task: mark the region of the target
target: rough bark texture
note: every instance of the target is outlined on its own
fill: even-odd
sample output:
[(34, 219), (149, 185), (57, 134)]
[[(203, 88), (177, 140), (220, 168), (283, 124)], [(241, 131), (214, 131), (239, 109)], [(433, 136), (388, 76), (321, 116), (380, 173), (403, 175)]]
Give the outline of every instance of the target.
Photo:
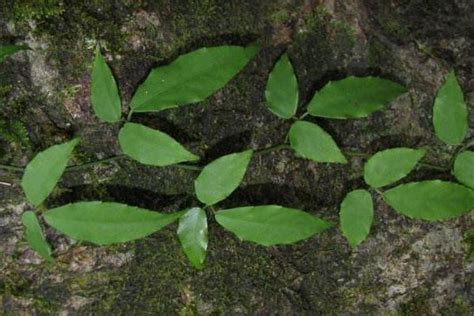
[[(301, 102), (298, 113), (302, 114), (313, 93), (328, 81), (351, 75), (379, 75), (406, 85), (411, 91), (368, 119), (342, 120), (311, 119), (326, 128), (344, 150), (370, 154), (382, 149), (399, 146), (428, 147), (428, 160), (437, 165), (448, 165), (456, 148), (443, 145), (434, 135), (431, 120), (433, 96), (450, 69), (454, 69), (464, 91), (470, 114), (471, 138), (474, 125), (474, 3), (470, 0), (350, 0), (215, 1), (211, 0), (111, 1), (0, 1), (0, 43), (26, 43), (33, 49), (16, 55), (0, 66), (0, 92), (4, 103), (0, 117), (0, 164), (23, 165), (39, 150), (79, 134), (83, 140), (73, 160), (82, 163), (118, 154), (117, 135), (120, 124), (102, 124), (92, 114), (89, 96), (91, 64), (95, 42), (99, 39), (118, 81), (125, 106), (137, 86), (154, 66), (167, 63), (182, 53), (207, 45), (260, 43), (263, 48), (256, 58), (230, 84), (203, 103), (157, 113), (133, 115), (133, 120), (167, 132), (202, 156), (202, 165), (222, 155), (248, 148), (262, 148), (282, 143), (290, 126), (267, 111), (263, 93), (269, 71), (280, 54), (287, 49), (299, 79)], [(109, 247), (100, 247), (74, 242), (47, 228), (47, 237), (53, 246), (56, 262), (50, 266), (29, 249), (24, 240), (19, 215), (29, 208), (18, 184), (20, 174), (0, 170), (0, 181), (13, 185), (0, 185), (0, 312), (7, 315), (92, 314), (148, 315), (157, 314), (345, 314), (470, 315), (473, 311), (472, 214), (454, 220), (432, 223), (410, 220), (396, 213), (376, 197), (375, 223), (368, 239), (353, 252), (337, 228), (292, 246), (266, 248), (241, 242), (211, 221), (210, 244), (206, 266), (201, 272), (191, 268), (181, 250), (172, 226), (141, 241)], [(273, 203), (302, 209), (329, 220), (338, 221), (338, 206), (347, 192), (364, 186), (361, 175), (364, 157), (352, 157), (348, 165), (318, 164), (302, 160), (289, 151), (283, 150), (255, 157), (241, 187), (219, 206), (225, 207)], [(67, 172), (54, 194), (46, 203), (50, 207), (73, 201), (98, 199), (121, 202), (157, 210), (170, 211), (197, 205), (191, 189), (196, 172), (174, 168), (149, 168), (125, 159)], [(421, 169), (411, 175), (409, 179), (451, 178), (450, 173)]]

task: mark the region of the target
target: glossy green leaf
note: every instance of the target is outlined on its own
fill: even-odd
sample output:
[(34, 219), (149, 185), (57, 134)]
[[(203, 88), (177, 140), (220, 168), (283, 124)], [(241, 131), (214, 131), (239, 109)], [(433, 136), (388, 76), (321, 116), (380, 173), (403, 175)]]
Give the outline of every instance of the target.
[(22, 222), (25, 228), (25, 232), (26, 238), (31, 248), (34, 250), (46, 260), (50, 262), (54, 260), (51, 254), (51, 248), (45, 239), (43, 235), (42, 229), (38, 220), (34, 212), (30, 211), (27, 211), (22, 214)]
[(268, 107), (273, 113), (282, 118), (289, 119), (295, 115), (298, 103), (298, 85), (296, 76), (295, 76), (293, 68), (287, 54), (284, 54), (275, 65), (269, 76), (266, 88), (265, 94)]
[(9, 56), (19, 51), (29, 49), (28, 46), (24, 45), (0, 45), (0, 63), (1, 63)]
[(231, 46), (220, 46), (218, 47), (202, 48), (181, 56), (169, 65), (160, 67), (153, 70), (142, 85), (139, 86), (132, 100), (130, 105), (134, 112), (141, 112), (158, 111), (179, 106), (198, 102), (204, 100), (220, 89), (240, 71), (257, 52), (258, 48), (251, 46), (247, 47)]
[(421, 149), (399, 148), (394, 148), (381, 151), (372, 156), (365, 165), (364, 170), (364, 179), (366, 183), (372, 187), (377, 188), (391, 184), (407, 176), (416, 166), (420, 159), (422, 159), (425, 154), (425, 150)]
[(400, 95), (406, 92), (405, 88), (397, 83), (385, 79), (374, 77), (355, 77), (351, 76), (338, 81), (330, 82), (314, 95), (308, 106), (308, 111), (311, 115), (315, 116), (339, 119), (358, 118), (365, 117), (376, 111), (380, 110)]
[(456, 158), (454, 165), (453, 172), (458, 181), (474, 189), (474, 152), (470, 151), (466, 151), (459, 154)]
[(208, 164), (201, 172), (194, 184), (196, 194), (199, 200), (207, 205), (213, 205), (229, 196), (240, 184), (245, 174), (248, 165), (252, 156), (252, 150), (248, 150), (239, 153), (235, 153), (223, 156)]
[(119, 132), (119, 142), (123, 152), (130, 157), (144, 164), (156, 166), (165, 166), (187, 161), (194, 161), (199, 160), (199, 157), (191, 153), (187, 150), (179, 143), (171, 137), (164, 133), (136, 123), (126, 123)]
[(454, 183), (437, 180), (429, 180), (431, 181), (415, 182), (401, 185), (385, 192), (383, 196), (385, 201), (398, 212), (412, 218), (428, 220), (442, 220), (457, 217), (470, 210), (474, 209), (474, 191), (464, 186)]
[(80, 202), (70, 204), (46, 211), (44, 217), (47, 223), (54, 228), (76, 240), (87, 241), (100, 245), (125, 242), (141, 238), (151, 234), (161, 229), (179, 218), (183, 212), (178, 212), (170, 214), (164, 214), (122, 204), (109, 202), (91, 201), (93, 202)]
[(200, 208), (195, 207), (190, 209), (180, 218), (177, 233), (183, 249), (186, 255), (194, 267), (198, 269), (202, 268), (205, 259), (208, 242), (208, 228), (207, 219), (205, 211)]
[(454, 72), (450, 72), (446, 80), (439, 90), (434, 103), (433, 112), (433, 121), (435, 132), (438, 138), (447, 144), (454, 145), (462, 142), (466, 135), (468, 127), (468, 113), (463, 94)]
[(302, 157), (318, 162), (343, 163), (347, 163), (346, 159), (335, 142), (332, 137), (316, 124), (303, 121), (296, 121), (291, 127), (289, 133), (290, 146), (296, 151), (296, 153)]
[(290, 244), (308, 238), (333, 226), (330, 222), (325, 221), (300, 210), (274, 205), (265, 205), (263, 206), (256, 206), (242, 207), (218, 211), (215, 216), (218, 223), (225, 228), (237, 235), (240, 239), (254, 242), (266, 246), (281, 244)]
[(68, 142), (53, 146), (37, 154), (30, 162), (27, 166), (24, 173), (21, 184), (27, 198), (33, 205), (38, 206), (45, 200), (55, 187), (66, 167), (70, 156), (75, 146), (79, 143), (79, 139), (77, 138)]
[(340, 223), (342, 232), (347, 239), (349, 243), (353, 248), (357, 247), (360, 243), (366, 239), (370, 231), (373, 219), (373, 204), (371, 194), (365, 190), (356, 190), (348, 193), (341, 204), (340, 215)]
[(117, 85), (111, 70), (108, 66), (101, 53), (98, 44), (95, 53), (95, 57), (92, 70), (91, 81), (91, 101), (95, 114), (102, 120), (110, 123), (117, 122), (121, 116), (121, 103)]

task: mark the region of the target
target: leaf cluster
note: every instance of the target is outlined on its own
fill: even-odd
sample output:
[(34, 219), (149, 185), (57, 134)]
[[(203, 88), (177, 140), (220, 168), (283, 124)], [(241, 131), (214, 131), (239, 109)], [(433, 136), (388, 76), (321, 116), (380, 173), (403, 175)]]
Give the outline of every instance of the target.
[[(51, 250), (43, 235), (37, 214), (51, 227), (75, 239), (103, 245), (130, 241), (147, 236), (178, 220), (177, 234), (184, 252), (194, 267), (202, 269), (208, 246), (208, 223), (211, 217), (220, 225), (241, 239), (266, 246), (294, 243), (329, 229), (333, 224), (302, 210), (276, 205), (254, 205), (222, 210), (218, 204), (233, 193), (243, 182), (255, 151), (249, 149), (223, 156), (202, 167), (189, 166), (200, 171), (194, 182), (194, 193), (199, 203), (189, 208), (170, 213), (163, 213), (118, 203), (95, 201), (73, 203), (47, 210), (41, 214), (28, 211), (23, 216), (27, 239), (32, 247), (47, 260), (51, 260)], [(143, 164), (160, 167), (183, 163), (197, 163), (201, 158), (166, 133), (131, 121), (133, 112), (155, 112), (203, 101), (220, 89), (243, 69), (258, 51), (257, 47), (222, 46), (199, 49), (179, 57), (172, 63), (154, 69), (134, 93), (125, 123), (119, 90), (111, 70), (97, 45), (92, 67), (91, 101), (95, 114), (104, 122), (121, 124), (118, 141), (124, 155)], [(374, 215), (373, 194), (377, 194), (398, 213), (415, 219), (430, 220), (442, 220), (457, 217), (474, 208), (474, 152), (467, 150), (473, 143), (461, 146), (453, 165), (453, 174), (461, 184), (436, 179), (393, 186), (421, 165), (426, 153), (425, 149), (393, 148), (380, 151), (367, 160), (364, 167), (364, 180), (369, 188), (355, 190), (347, 194), (340, 206), (340, 229), (354, 249), (369, 235)], [(268, 78), (265, 94), (268, 109), (280, 118), (292, 122), (288, 132), (288, 147), (298, 156), (316, 163), (348, 163), (348, 159), (332, 137), (314, 120), (321, 119), (360, 119), (382, 109), (407, 91), (405, 87), (392, 81), (376, 77), (351, 77), (328, 83), (312, 97), (303, 116), (295, 117), (300, 104), (297, 78), (289, 56), (284, 53), (276, 63)], [(22, 181), (23, 190), (31, 204), (40, 208), (60, 179), (80, 139), (76, 139), (50, 147), (37, 154), (26, 167)], [(434, 100), (433, 122), (436, 135), (448, 145), (463, 143), (467, 129), (467, 108), (454, 73), (450, 73)]]

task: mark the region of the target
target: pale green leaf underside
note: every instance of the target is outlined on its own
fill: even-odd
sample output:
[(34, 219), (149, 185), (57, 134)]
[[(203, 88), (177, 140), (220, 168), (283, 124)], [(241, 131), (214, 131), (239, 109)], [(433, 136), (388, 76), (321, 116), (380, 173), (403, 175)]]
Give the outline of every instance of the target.
[(206, 252), (208, 244), (208, 230), (207, 217), (205, 211), (200, 208), (195, 207), (188, 210), (179, 220), (179, 224), (177, 232), (178, 236), (184, 252), (194, 267), (198, 269), (202, 268), (206, 256)]
[(313, 123), (302, 121), (296, 121), (291, 127), (289, 133), (289, 139), (291, 147), (295, 150), (298, 155), (304, 158), (318, 162), (341, 163), (346, 163), (348, 162), (331, 136), (320, 127)]
[(104, 121), (110, 123), (117, 122), (121, 116), (121, 102), (116, 82), (112, 73), (101, 53), (99, 46), (97, 46), (92, 70), (91, 81), (91, 101), (95, 114)]
[(454, 72), (450, 72), (446, 80), (439, 90), (435, 99), (433, 110), (433, 121), (435, 132), (438, 138), (447, 144), (454, 145), (462, 142), (466, 135), (468, 127), (468, 113), (463, 94), (455, 75)]
[(269, 76), (266, 88), (265, 94), (268, 107), (274, 114), (284, 119), (289, 119), (295, 115), (298, 103), (298, 85), (296, 76), (295, 76), (293, 68), (287, 54), (284, 54), (275, 65)]
[(370, 231), (373, 219), (373, 202), (370, 193), (365, 190), (356, 190), (348, 193), (341, 204), (340, 215), (340, 223), (342, 232), (347, 239), (352, 248), (357, 247), (360, 243), (366, 239)]
[(91, 201), (93, 202), (80, 202), (70, 204), (46, 211), (44, 217), (47, 223), (55, 229), (76, 240), (87, 241), (100, 245), (125, 242), (141, 238), (151, 234), (161, 229), (174, 221), (180, 217), (183, 212), (178, 212), (170, 214), (164, 214), (122, 204), (109, 202)]
[(381, 151), (372, 156), (367, 162), (364, 167), (364, 179), (366, 183), (372, 187), (377, 188), (391, 184), (407, 176), (416, 166), (419, 161), (425, 154), (425, 150), (421, 149), (399, 148), (394, 148)]
[(175, 60), (171, 64), (154, 69), (147, 78), (144, 83), (140, 85), (132, 99), (130, 106), (134, 112), (139, 112), (158, 111), (183, 105), (203, 101), (225, 85), (229, 81), (240, 71), (257, 52), (257, 48), (253, 46), (246, 47), (234, 46), (220, 46), (218, 47), (202, 48), (189, 53), (182, 55)]
[(24, 45), (0, 45), (0, 63), (2, 63), (8, 56), (12, 55), (17, 52), (23, 50), (29, 49), (28, 46)]
[(229, 196), (240, 184), (245, 174), (248, 165), (252, 156), (252, 150), (248, 150), (243, 152), (226, 155), (219, 158), (208, 164), (202, 171), (194, 183), (195, 188), (195, 192), (199, 200), (207, 205), (211, 205), (215, 204)]
[(338, 81), (330, 82), (314, 95), (308, 106), (308, 111), (311, 115), (316, 116), (339, 119), (360, 118), (365, 117), (376, 111), (380, 110), (400, 95), (406, 92), (405, 88), (399, 84), (385, 79), (374, 77), (355, 77), (351, 76)]
[(256, 206), (242, 207), (218, 211), (215, 216), (218, 223), (225, 228), (237, 235), (240, 239), (254, 242), (265, 246), (269, 246), (279, 244), (290, 244), (310, 237), (331, 227), (331, 223), (318, 218), (300, 210), (274, 205), (266, 205), (262, 206)]
[(36, 155), (27, 166), (24, 173), (21, 184), (27, 198), (33, 205), (37, 206), (45, 200), (52, 191), (59, 180), (65, 169), (70, 156), (75, 146), (79, 143), (79, 139), (77, 138), (68, 142), (50, 147)]
[(52, 261), (54, 260), (51, 254), (51, 250), (50, 246), (45, 239), (43, 235), (42, 229), (38, 220), (34, 212), (30, 211), (27, 211), (22, 214), (22, 222), (25, 228), (25, 235), (30, 247), (34, 250), (46, 260), (48, 261)]
[(199, 157), (191, 153), (170, 136), (160, 131), (149, 128), (140, 124), (132, 123), (126, 123), (119, 132), (119, 141), (122, 151), (128, 156), (144, 164), (156, 166), (165, 166), (187, 161), (194, 161), (199, 160)]
[(470, 151), (466, 151), (459, 154), (456, 158), (454, 165), (453, 172), (457, 180), (462, 183), (474, 189), (474, 152)]
[(429, 180), (431, 181), (415, 182), (401, 185), (385, 192), (383, 196), (385, 201), (398, 212), (411, 218), (435, 221), (436, 220), (442, 220), (457, 217), (474, 208), (474, 191), (464, 186), (454, 183), (437, 180)]

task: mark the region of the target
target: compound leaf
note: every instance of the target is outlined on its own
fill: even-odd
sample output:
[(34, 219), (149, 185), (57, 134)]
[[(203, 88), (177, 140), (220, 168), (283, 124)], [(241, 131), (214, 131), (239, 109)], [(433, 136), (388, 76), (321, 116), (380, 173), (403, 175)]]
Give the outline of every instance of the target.
[(183, 212), (178, 212), (170, 214), (164, 214), (118, 203), (108, 202), (93, 201), (91, 202), (80, 202), (70, 204), (46, 211), (44, 217), (47, 223), (54, 228), (76, 240), (87, 241), (100, 245), (125, 242), (141, 238), (151, 234), (170, 224), (181, 216)]
[(454, 165), (453, 172), (457, 180), (462, 183), (474, 189), (474, 152), (470, 151), (465, 151), (457, 155)]
[(74, 148), (79, 142), (79, 137), (68, 142), (50, 147), (47, 149), (37, 154), (26, 167), (21, 184), (27, 198), (33, 205), (37, 206), (45, 200), (52, 191), (59, 180), (65, 169), (70, 156)]
[(302, 121), (296, 121), (291, 127), (289, 133), (290, 146), (296, 151), (296, 153), (302, 157), (318, 162), (342, 163), (346, 163), (348, 162), (331, 136), (320, 127), (313, 123)]
[(398, 212), (411, 218), (434, 221), (447, 219), (457, 217), (464, 213), (474, 209), (474, 191), (464, 186), (454, 183), (437, 180), (430, 180), (428, 181), (416, 182), (400, 185), (387, 191), (383, 195), (385, 201)]
[(455, 74), (452, 70), (449, 74), (446, 80), (439, 90), (435, 99), (433, 110), (433, 121), (435, 132), (438, 138), (447, 144), (452, 145), (458, 144), (462, 142), (466, 135), (468, 127), (468, 113), (464, 98), (463, 93), (456, 78)]
[(295, 76), (293, 68), (287, 54), (284, 54), (275, 65), (269, 76), (266, 88), (265, 94), (268, 107), (273, 113), (282, 118), (289, 119), (295, 115), (298, 103), (298, 85), (296, 76)]
[(381, 109), (400, 95), (406, 92), (405, 88), (399, 84), (385, 79), (374, 77), (355, 77), (351, 76), (338, 81), (330, 82), (314, 95), (308, 106), (308, 113), (315, 116), (339, 119), (358, 118), (366, 117), (372, 113)]
[(168, 135), (160, 131), (149, 128), (140, 124), (132, 123), (126, 123), (119, 132), (119, 141), (122, 151), (128, 156), (144, 164), (156, 166), (165, 166), (187, 161), (192, 161), (199, 160), (199, 157), (191, 153), (187, 150), (178, 142)]
[(340, 215), (340, 223), (342, 232), (347, 239), (352, 248), (357, 247), (360, 243), (366, 239), (370, 231), (373, 219), (373, 202), (370, 193), (365, 190), (356, 190), (348, 193), (341, 204)]
[(116, 82), (112, 73), (101, 53), (99, 45), (96, 46), (95, 57), (92, 70), (91, 81), (91, 101), (95, 114), (102, 120), (110, 123), (117, 122), (121, 116), (121, 102)]
[(1, 63), (9, 56), (14, 54), (19, 51), (29, 49), (29, 47), (25, 45), (0, 45), (0, 63)]
[(333, 226), (330, 222), (325, 221), (300, 210), (274, 205), (266, 205), (262, 206), (256, 206), (242, 207), (218, 211), (216, 214), (216, 220), (223, 227), (237, 235), (240, 239), (254, 242), (265, 246), (269, 246), (279, 244), (290, 244), (308, 238)]
[(34, 250), (46, 260), (50, 262), (54, 260), (51, 254), (51, 248), (45, 239), (43, 235), (42, 229), (38, 220), (34, 212), (30, 211), (27, 211), (22, 214), (22, 222), (25, 228), (25, 232), (26, 238), (31, 248)]
[(405, 177), (415, 168), (417, 163), (425, 154), (425, 150), (421, 149), (399, 148), (394, 148), (381, 151), (372, 156), (365, 165), (364, 170), (364, 179), (366, 183), (372, 187), (377, 188), (391, 184)]
[(239, 153), (235, 153), (223, 156), (208, 164), (201, 172), (194, 184), (196, 194), (199, 200), (207, 205), (213, 205), (229, 196), (240, 184), (245, 174), (248, 165), (252, 156), (252, 150), (248, 150)]
[(188, 210), (179, 220), (179, 224), (177, 232), (182, 247), (186, 255), (194, 267), (198, 269), (202, 269), (205, 258), (208, 242), (208, 230), (207, 217), (205, 211), (200, 208), (196, 207)]
[(257, 48), (253, 46), (246, 47), (234, 46), (220, 46), (218, 47), (202, 48), (181, 56), (169, 65), (160, 67), (153, 70), (143, 84), (139, 86), (131, 102), (130, 106), (134, 112), (141, 112), (158, 111), (204, 100), (221, 88), (239, 72), (257, 52)]

